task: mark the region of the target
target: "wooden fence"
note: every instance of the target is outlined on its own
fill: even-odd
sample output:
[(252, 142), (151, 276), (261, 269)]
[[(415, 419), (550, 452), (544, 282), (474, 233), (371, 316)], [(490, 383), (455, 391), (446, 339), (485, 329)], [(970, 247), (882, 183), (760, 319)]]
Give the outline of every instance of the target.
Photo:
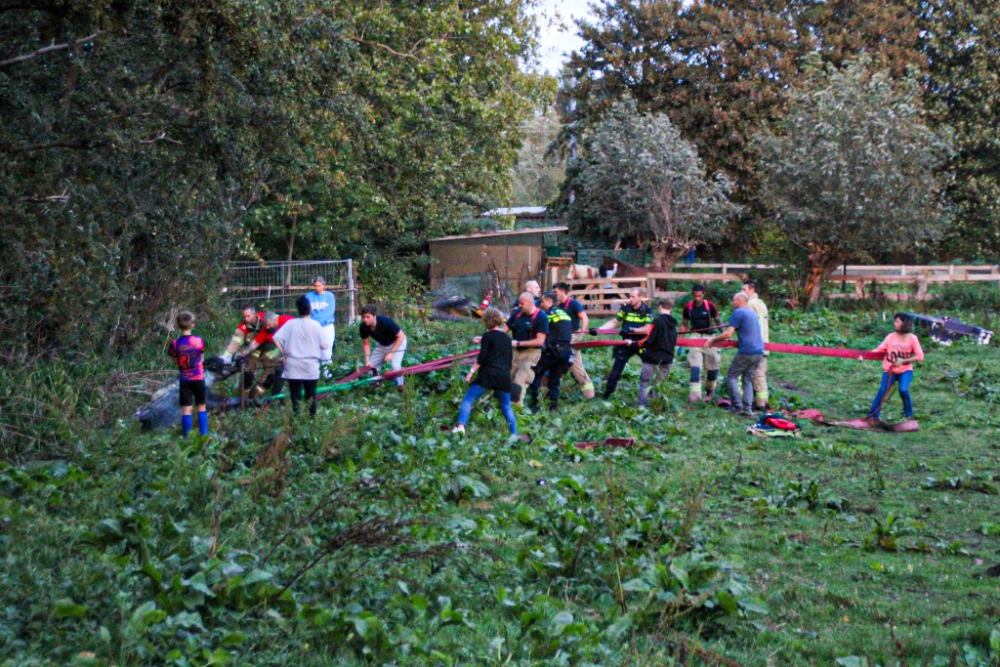
[(596, 280), (578, 280), (566, 281), (569, 288), (570, 295), (581, 303), (589, 315), (596, 316), (614, 315), (617, 311), (619, 306), (628, 301), (628, 294), (633, 288), (638, 287), (647, 288), (648, 280), (645, 276), (636, 278), (607, 278)]
[[(761, 270), (777, 268), (769, 265), (737, 264), (711, 264), (699, 263), (689, 267), (693, 271), (677, 271), (648, 274), (644, 277), (567, 281), (571, 295), (581, 301), (588, 313), (595, 316), (611, 316), (628, 298), (628, 292), (635, 287), (644, 287), (649, 297), (680, 297), (686, 295), (688, 291), (665, 291), (657, 289), (657, 282), (682, 281), (688, 284), (718, 282), (742, 282), (754, 269)], [(881, 285), (898, 284), (916, 285), (916, 293), (886, 294), (887, 298), (899, 301), (928, 299), (928, 285), (955, 282), (994, 282), (1000, 288), (1000, 265), (969, 265), (876, 266), (846, 265), (847, 273), (831, 275), (829, 283), (853, 283), (854, 292), (825, 294), (828, 298), (866, 298)], [(716, 272), (706, 272), (712, 269), (722, 269)]]

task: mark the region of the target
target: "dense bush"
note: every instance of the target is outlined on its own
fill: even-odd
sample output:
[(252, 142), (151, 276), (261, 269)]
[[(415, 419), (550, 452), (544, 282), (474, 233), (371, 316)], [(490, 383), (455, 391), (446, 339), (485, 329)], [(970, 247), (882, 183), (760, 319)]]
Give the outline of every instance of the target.
[(958, 282), (954, 283), (946, 283), (936, 290), (929, 305), (933, 308), (937, 308), (946, 313), (954, 313), (962, 311), (1000, 312), (1000, 289), (993, 283)]

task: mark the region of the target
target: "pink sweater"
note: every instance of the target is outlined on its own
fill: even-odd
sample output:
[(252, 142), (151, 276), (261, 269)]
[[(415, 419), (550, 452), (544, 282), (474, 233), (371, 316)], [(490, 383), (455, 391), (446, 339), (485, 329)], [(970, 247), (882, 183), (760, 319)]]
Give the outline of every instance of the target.
[(883, 362), (883, 371), (895, 374), (901, 374), (912, 369), (912, 364), (905, 364), (897, 367), (892, 363), (897, 359), (913, 357), (918, 361), (924, 361), (924, 354), (916, 334), (901, 334), (894, 332), (888, 335), (874, 351), (886, 353)]

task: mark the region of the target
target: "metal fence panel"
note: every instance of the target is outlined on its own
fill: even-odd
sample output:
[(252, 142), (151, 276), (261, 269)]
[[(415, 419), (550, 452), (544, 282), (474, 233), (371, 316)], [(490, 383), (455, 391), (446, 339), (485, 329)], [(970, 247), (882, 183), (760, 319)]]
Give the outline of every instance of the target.
[(275, 310), (280, 313), (295, 313), (295, 299), (313, 289), (313, 279), (317, 276), (322, 276), (326, 282), (327, 289), (337, 297), (336, 320), (343, 323), (353, 322), (356, 318), (356, 291), (353, 260), (341, 260), (273, 262), (233, 262), (226, 273), (224, 294), (236, 308), (250, 302), (258, 308)]

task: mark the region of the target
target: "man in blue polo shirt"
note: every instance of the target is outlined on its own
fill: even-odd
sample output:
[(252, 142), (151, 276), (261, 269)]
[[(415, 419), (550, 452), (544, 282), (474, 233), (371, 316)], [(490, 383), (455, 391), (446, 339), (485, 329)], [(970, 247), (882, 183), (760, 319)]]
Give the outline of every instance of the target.
[[(734, 309), (726, 330), (706, 341), (705, 346), (709, 348), (716, 343), (731, 338), (734, 334), (738, 335), (738, 351), (727, 372), (726, 379), (732, 404), (728, 411), (734, 413), (743, 412), (748, 415), (752, 415), (753, 393), (753, 376), (763, 358), (764, 346), (758, 317), (754, 311), (747, 307), (749, 298), (746, 293), (740, 292), (732, 297)], [(739, 391), (742, 383), (742, 397)]]
[(305, 296), (310, 303), (312, 309), (310, 317), (322, 326), (324, 343), (327, 347), (322, 350), (320, 360), (322, 375), (328, 379), (331, 375), (331, 371), (327, 366), (332, 360), (335, 344), (335, 321), (336, 299), (334, 294), (326, 290), (326, 282), (322, 276), (316, 276), (313, 281), (314, 291), (308, 292)]

